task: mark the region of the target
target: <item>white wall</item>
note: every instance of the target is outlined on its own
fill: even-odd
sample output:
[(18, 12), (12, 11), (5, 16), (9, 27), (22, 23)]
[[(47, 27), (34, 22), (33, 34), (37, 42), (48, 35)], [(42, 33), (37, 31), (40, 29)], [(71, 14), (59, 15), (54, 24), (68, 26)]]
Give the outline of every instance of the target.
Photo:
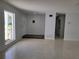
[[(28, 34), (39, 35), (44, 35), (45, 29), (45, 15), (43, 14), (29, 14), (28, 17), (28, 27), (27, 25), (28, 31), (27, 30)], [(33, 20), (35, 20), (35, 23), (32, 23)]]
[(28, 21), (27, 23), (28, 19), (28, 15), (22, 15), (22, 28), (21, 26), (22, 30), (22, 36), (25, 34), (29, 33), (27, 32), (28, 28)]
[(75, 13), (68, 13), (67, 15), (66, 13), (66, 17), (65, 30), (65, 40), (79, 40), (79, 14)]
[[(64, 39), (65, 40), (79, 40), (79, 13), (64, 13), (66, 14), (65, 25)], [(53, 39), (54, 41), (55, 37), (54, 34), (55, 36), (55, 21), (56, 17), (55, 19), (56, 15), (56, 12), (55, 11), (53, 12), (47, 12), (46, 15), (45, 19), (46, 17), (45, 22), (45, 39)], [(54, 15), (52, 16), (54, 17), (49, 17), (50, 14)]]
[[(45, 22), (45, 39), (53, 39), (54, 41), (55, 33), (55, 19), (56, 13), (52, 12), (48, 12), (46, 13)], [(53, 17), (49, 17), (50, 14), (54, 16)]]
[[(23, 27), (25, 23), (24, 22), (24, 18), (26, 21), (27, 17), (26, 16), (15, 8), (5, 3), (0, 1), (0, 51), (7, 47), (8, 46), (3, 45), (5, 44), (5, 40), (4, 37), (5, 39), (4, 34), (4, 10), (5, 10), (15, 13), (15, 20), (16, 26), (15, 24), (16, 30), (16, 41), (20, 39), (21, 39), (21, 38), (24, 33), (24, 29), (23, 31), (24, 27)], [(22, 19), (23, 19), (23, 20), (22, 21)], [(9, 44), (9, 46), (10, 46), (10, 45)]]

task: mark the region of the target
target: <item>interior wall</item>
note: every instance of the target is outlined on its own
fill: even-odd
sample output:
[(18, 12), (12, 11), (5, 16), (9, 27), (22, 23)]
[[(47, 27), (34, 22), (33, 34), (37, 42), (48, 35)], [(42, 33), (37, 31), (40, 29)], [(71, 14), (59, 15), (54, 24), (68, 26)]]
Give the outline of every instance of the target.
[[(54, 40), (55, 36), (55, 23), (56, 19), (55, 21), (56, 17), (56, 13), (54, 12), (46, 12), (45, 21), (45, 39), (50, 39)], [(53, 15), (53, 17), (49, 17), (49, 15)]]
[(75, 13), (68, 13), (67, 15), (66, 13), (66, 17), (65, 30), (65, 39), (63, 40), (79, 40), (79, 14)]
[[(4, 29), (3, 24), (4, 26), (4, 20), (3, 22), (4, 17), (2, 16), (3, 14), (2, 8), (1, 8), (0, 9), (0, 51), (2, 51), (4, 47)], [(1, 5), (0, 6), (1, 7)]]
[(27, 26), (28, 28), (28, 15), (26, 14), (27, 15), (22, 15), (22, 36), (26, 34), (28, 34), (28, 31), (27, 33), (28, 29)]
[[(66, 14), (65, 23), (65, 28), (64, 31), (65, 29), (64, 34), (64, 40), (79, 40), (79, 13), (75, 13), (71, 12), (73, 13), (64, 13)], [(47, 12), (46, 15), (45, 19), (46, 17), (45, 22), (45, 39), (50, 39), (55, 40), (55, 35), (54, 37), (55, 33), (55, 25), (56, 17), (55, 19), (56, 15), (56, 12), (54, 11), (50, 12)], [(54, 15), (52, 16), (54, 17), (49, 17), (50, 14)]]
[[(27, 25), (28, 31), (27, 30), (28, 34), (37, 35), (44, 35), (45, 29), (45, 15), (43, 14), (29, 14), (28, 17), (28, 27)], [(32, 23), (33, 20), (35, 20), (35, 23)]]
[[(27, 19), (26, 15), (25, 15), (22, 13), (17, 9), (9, 5), (8, 4), (1, 1), (0, 2), (0, 51), (6, 48), (8, 46), (5, 46), (5, 41), (4, 37), (5, 39), (4, 32), (4, 10), (5, 10), (15, 13), (15, 22), (16, 26), (15, 24), (16, 30), (15, 28), (16, 32), (16, 41), (20, 39), (21, 39), (21, 38), (24, 33), (23, 30), (24, 32), (23, 28), (24, 30), (24, 21), (21, 19)], [(9, 46), (12, 45), (11, 43)]]

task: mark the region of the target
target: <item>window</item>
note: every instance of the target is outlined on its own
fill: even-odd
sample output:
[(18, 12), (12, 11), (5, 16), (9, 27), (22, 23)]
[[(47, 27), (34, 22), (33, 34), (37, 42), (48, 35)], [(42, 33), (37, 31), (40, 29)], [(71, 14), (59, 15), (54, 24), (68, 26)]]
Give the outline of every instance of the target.
[(5, 29), (5, 41), (8, 42), (13, 42), (11, 41), (15, 40), (15, 13), (14, 13), (4, 10), (4, 17)]

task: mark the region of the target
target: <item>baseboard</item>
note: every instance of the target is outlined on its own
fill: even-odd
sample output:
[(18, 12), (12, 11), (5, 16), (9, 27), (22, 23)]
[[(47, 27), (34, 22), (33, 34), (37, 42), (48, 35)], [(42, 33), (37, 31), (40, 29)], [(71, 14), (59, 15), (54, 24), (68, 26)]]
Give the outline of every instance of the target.
[(30, 34), (26, 34), (21, 37), (23, 38), (31, 38), (40, 39), (44, 39), (44, 35), (36, 35)]

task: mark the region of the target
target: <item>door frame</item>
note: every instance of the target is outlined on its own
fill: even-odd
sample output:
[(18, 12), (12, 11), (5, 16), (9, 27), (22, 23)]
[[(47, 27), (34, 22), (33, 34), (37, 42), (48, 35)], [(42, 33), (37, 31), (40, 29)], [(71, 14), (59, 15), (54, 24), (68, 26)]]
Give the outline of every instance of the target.
[(13, 41), (17, 38), (16, 37), (15, 32), (16, 34), (15, 27), (15, 13), (5, 10), (4, 11), (4, 24), (5, 30), (4, 28), (5, 34), (5, 42), (7, 40), (6, 37), (7, 34), (5, 33), (7, 33), (6, 30), (8, 31), (7, 25), (8, 21), (8, 16), (9, 14), (12, 18), (11, 20), (12, 22), (12, 31), (11, 36), (12, 36), (10, 40)]

